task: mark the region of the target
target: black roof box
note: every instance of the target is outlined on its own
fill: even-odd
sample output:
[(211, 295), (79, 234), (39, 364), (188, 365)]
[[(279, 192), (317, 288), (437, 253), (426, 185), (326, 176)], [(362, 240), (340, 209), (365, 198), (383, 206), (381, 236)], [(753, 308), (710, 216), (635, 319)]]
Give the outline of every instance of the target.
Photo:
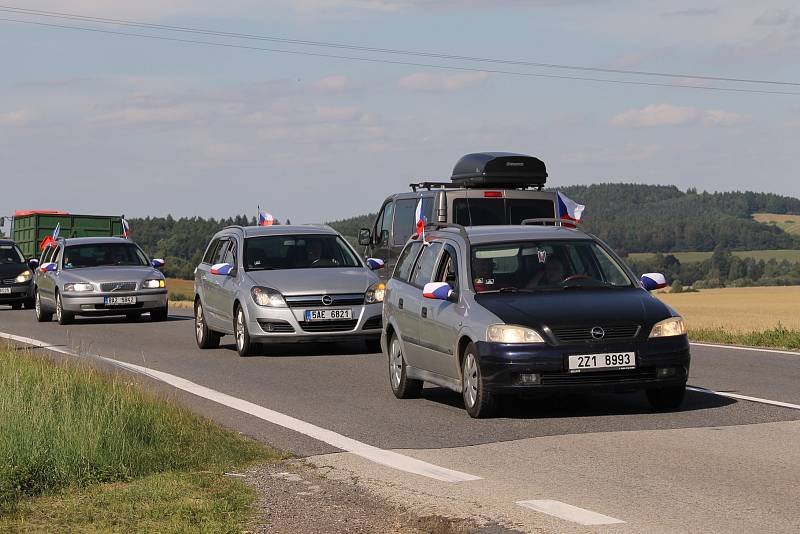
[(465, 155), (455, 165), (451, 179), (455, 183), (464, 187), (505, 187), (510, 188), (533, 187), (542, 187), (546, 182), (547, 173), (545, 163), (536, 157), (520, 154), (501, 152), (486, 152)]

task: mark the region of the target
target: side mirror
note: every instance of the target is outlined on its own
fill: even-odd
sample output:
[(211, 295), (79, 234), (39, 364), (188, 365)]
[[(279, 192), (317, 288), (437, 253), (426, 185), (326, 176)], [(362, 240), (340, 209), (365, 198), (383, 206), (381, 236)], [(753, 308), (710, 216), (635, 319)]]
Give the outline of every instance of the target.
[(665, 288), (667, 285), (666, 279), (664, 275), (660, 273), (646, 273), (641, 276), (641, 282), (644, 288), (649, 291), (653, 291), (658, 289)]
[(164, 266), (166, 262), (162, 259), (158, 258), (152, 258), (151, 263), (152, 267), (156, 268), (160, 268)]
[(228, 263), (219, 263), (221, 264), (216, 264), (212, 266), (210, 272), (215, 275), (228, 276), (235, 274), (234, 266)]
[(375, 258), (367, 258), (366, 263), (368, 267), (372, 270), (376, 270), (384, 268), (385, 264), (383, 260)]
[(51, 262), (50, 262), (42, 264), (39, 268), (39, 271), (43, 273), (56, 271), (57, 265), (58, 264)]
[(371, 243), (371, 233), (370, 229), (366, 228), (359, 229), (358, 240), (359, 245), (366, 246)]
[(453, 295), (453, 291), (450, 285), (445, 282), (432, 282), (425, 284), (423, 290), (423, 296), (426, 298), (440, 300), (448, 300)]
[(31, 258), (30, 260), (29, 258), (28, 264), (30, 268), (35, 270), (38, 266), (39, 264), (39, 260), (36, 258)]

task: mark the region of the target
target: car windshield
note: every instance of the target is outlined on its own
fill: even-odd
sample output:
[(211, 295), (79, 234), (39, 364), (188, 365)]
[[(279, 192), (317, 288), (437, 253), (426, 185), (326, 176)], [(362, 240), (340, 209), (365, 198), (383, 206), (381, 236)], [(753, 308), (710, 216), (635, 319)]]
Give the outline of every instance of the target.
[(24, 258), (22, 254), (17, 246), (13, 244), (4, 244), (0, 246), (0, 264), (17, 264), (24, 263)]
[(139, 247), (131, 243), (95, 243), (91, 244), (70, 245), (66, 246), (63, 256), (63, 269), (109, 266), (147, 266), (148, 262), (146, 257)]
[(245, 267), (246, 271), (285, 269), (323, 268), (360, 267), (361, 263), (343, 239), (336, 235), (313, 234), (311, 235), (278, 235), (258, 237), (250, 237), (245, 240)]
[(551, 241), (524, 241), (473, 247), (471, 256), (473, 285), (477, 293), (494, 291), (533, 291), (588, 287), (631, 287), (632, 282), (621, 265), (600, 246), (592, 240), (555, 240)]

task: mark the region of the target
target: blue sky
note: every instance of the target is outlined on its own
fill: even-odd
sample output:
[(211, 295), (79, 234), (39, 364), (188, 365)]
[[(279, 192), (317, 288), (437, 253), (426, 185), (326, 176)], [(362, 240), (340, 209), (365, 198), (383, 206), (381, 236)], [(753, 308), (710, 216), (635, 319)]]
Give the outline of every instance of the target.
[[(0, 159), (3, 163), (0, 215), (19, 209), (55, 209), (91, 213), (224, 216), (240, 213), (255, 215), (257, 203), (281, 219), (312, 223), (376, 210), (384, 196), (405, 189), (410, 180), (446, 178), (460, 154), (485, 150), (509, 150), (537, 155), (548, 163), (551, 185), (616, 181), (658, 183), (712, 190), (751, 189), (800, 196), (796, 157), (800, 120), (800, 97), (597, 83), (346, 61), (139, 39), (0, 22)], [(528, 61), (800, 82), (800, 9), (791, 1), (660, 2), (524, 0), (322, 0), (215, 2), (208, 0), (141, 0), (134, 2), (87, 0), (27, 0), (21, 7), (262, 35)], [(310, 48), (214, 38), (218, 42), (320, 51)], [(0, 13), (0, 17), (43, 22), (35, 16)], [(528, 68), (527, 72), (581, 75), (574, 72)], [(800, 87), (766, 87), (799, 92)], [(120, 29), (77, 22), (84, 27)], [(456, 64), (422, 58), (421, 62)], [(678, 83), (704, 84), (688, 78)]]

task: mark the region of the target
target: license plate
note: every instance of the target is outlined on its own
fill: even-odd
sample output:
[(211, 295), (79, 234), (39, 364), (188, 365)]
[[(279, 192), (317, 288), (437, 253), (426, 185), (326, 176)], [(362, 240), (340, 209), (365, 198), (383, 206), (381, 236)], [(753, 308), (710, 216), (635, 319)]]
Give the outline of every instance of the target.
[(134, 305), (137, 301), (135, 296), (123, 296), (119, 297), (104, 297), (104, 304), (112, 306), (123, 305)]
[(352, 309), (324, 309), (322, 310), (306, 310), (305, 315), (305, 320), (309, 322), (314, 321), (348, 320), (352, 318)]
[(12, 291), (13, 290), (9, 287), (0, 287), (0, 294), (10, 294)]
[(572, 355), (568, 357), (569, 371), (573, 373), (588, 371), (611, 369), (633, 369), (636, 367), (635, 358), (635, 353), (631, 352), (619, 352), (617, 353), (611, 353), (580, 355)]

